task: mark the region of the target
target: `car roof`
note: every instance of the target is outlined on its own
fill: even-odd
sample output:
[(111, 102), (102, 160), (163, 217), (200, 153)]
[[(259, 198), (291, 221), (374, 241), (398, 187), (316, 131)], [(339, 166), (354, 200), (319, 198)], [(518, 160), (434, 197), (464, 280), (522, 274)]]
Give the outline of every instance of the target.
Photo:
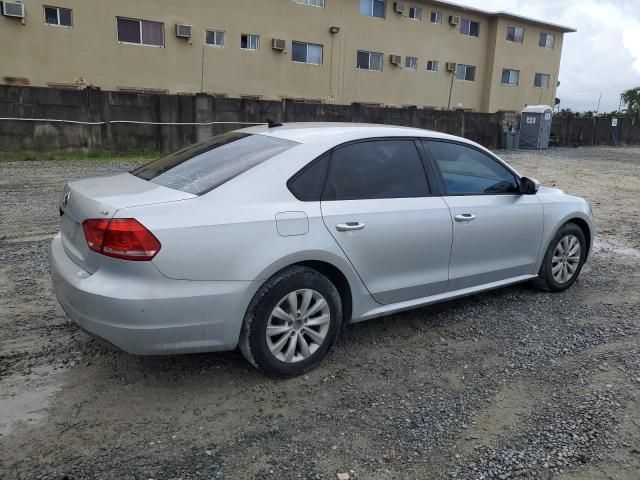
[(415, 128), (399, 126), (374, 124), (338, 122), (295, 122), (293, 123), (285, 123), (280, 126), (270, 128), (266, 125), (262, 125), (246, 128), (238, 131), (245, 133), (265, 135), (306, 144), (313, 143), (327, 143), (331, 138), (336, 144), (355, 140), (379, 137), (418, 137), (462, 141), (466, 143), (474, 143), (465, 139), (444, 133)]

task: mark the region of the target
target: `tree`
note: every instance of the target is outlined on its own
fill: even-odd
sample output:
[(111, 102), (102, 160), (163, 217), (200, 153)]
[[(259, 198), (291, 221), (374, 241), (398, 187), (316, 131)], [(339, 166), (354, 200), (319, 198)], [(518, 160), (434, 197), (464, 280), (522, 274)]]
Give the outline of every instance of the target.
[(622, 99), (627, 106), (627, 113), (640, 113), (640, 86), (628, 90), (622, 93)]

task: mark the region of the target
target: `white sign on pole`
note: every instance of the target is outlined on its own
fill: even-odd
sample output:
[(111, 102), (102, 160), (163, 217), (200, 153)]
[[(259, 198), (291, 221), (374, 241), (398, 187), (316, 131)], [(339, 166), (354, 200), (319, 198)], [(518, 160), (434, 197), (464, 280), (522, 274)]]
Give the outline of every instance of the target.
[(612, 118), (611, 126), (613, 127), (617, 127), (618, 121), (618, 119), (616, 118)]

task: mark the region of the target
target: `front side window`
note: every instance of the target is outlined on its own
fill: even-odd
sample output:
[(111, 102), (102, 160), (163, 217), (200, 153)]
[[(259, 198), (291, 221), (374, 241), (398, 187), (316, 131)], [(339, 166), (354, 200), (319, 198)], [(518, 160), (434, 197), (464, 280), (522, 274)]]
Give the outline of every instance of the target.
[(325, 0), (294, 0), (296, 4), (300, 4), (318, 7), (324, 8), (325, 6)]
[(405, 68), (413, 70), (416, 70), (417, 68), (418, 59), (415, 57), (411, 57), (407, 56), (406, 58), (405, 56)]
[(507, 26), (507, 32), (506, 39), (509, 41), (519, 43), (523, 43), (524, 34), (524, 30), (522, 27), (512, 26)]
[(441, 12), (436, 11), (432, 11), (431, 14), (430, 18), (430, 22), (434, 24), (442, 24), (442, 22), (443, 16)]
[(501, 83), (509, 85), (518, 85), (519, 81), (519, 71), (511, 69), (503, 69)]
[(415, 20), (421, 20), (422, 18), (422, 8), (418, 7), (410, 7), (409, 10), (409, 18)]
[(198, 195), (203, 194), (211, 190), (267, 160), (297, 145), (299, 143), (278, 138), (262, 135), (253, 135), (235, 132), (231, 132), (188, 147), (135, 169), (130, 173), (137, 177), (156, 184)]
[(248, 50), (257, 51), (259, 48), (259, 36), (251, 34), (241, 34), (241, 49)]
[(458, 80), (475, 81), (476, 71), (476, 67), (474, 66), (462, 64), (457, 64), (455, 73)]
[(357, 68), (363, 70), (382, 71), (383, 58), (383, 54), (378, 52), (358, 51), (357, 54)]
[(503, 165), (483, 152), (467, 146), (452, 143), (432, 141), (428, 141), (427, 144), (435, 160), (445, 185), (446, 193), (450, 195), (471, 195), (517, 193), (519, 192), (518, 182), (513, 174)]
[(539, 88), (547, 89), (549, 88), (550, 80), (550, 76), (551, 75), (547, 74), (536, 73), (535, 75), (534, 82), (534, 87)]
[(380, 18), (385, 18), (386, 14), (386, 0), (360, 0), (360, 15), (364, 16), (368, 16)]
[(225, 32), (220, 30), (207, 30), (205, 40), (207, 45), (214, 46), (223, 47), (225, 42)]
[(426, 69), (427, 71), (432, 72), (437, 72), (439, 67), (439, 63), (438, 60), (428, 60), (427, 62)]
[(464, 35), (475, 37), (479, 37), (479, 30), (480, 24), (477, 22), (469, 20), (470, 19), (462, 18), (460, 24), (460, 33)]
[(118, 42), (137, 44), (151, 46), (164, 46), (164, 24), (160, 22), (122, 18), (118, 17), (117, 22)]
[(412, 140), (376, 140), (353, 144), (338, 148), (333, 152), (323, 200), (342, 200), (421, 197), (430, 195), (424, 169), (415, 144)]
[(541, 33), (539, 39), (539, 46), (544, 48), (553, 49), (555, 44), (555, 35), (546, 33)]
[(48, 25), (71, 27), (72, 25), (72, 10), (67, 8), (44, 6), (45, 23)]
[(292, 61), (316, 65), (321, 65), (323, 60), (323, 47), (322, 45), (293, 41), (292, 44)]

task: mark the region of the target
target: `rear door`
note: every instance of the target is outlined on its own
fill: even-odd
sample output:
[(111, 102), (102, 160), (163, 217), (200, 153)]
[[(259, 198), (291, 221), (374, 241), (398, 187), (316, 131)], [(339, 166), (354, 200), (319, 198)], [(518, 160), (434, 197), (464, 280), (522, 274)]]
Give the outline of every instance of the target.
[(438, 170), (445, 201), (450, 208), (453, 225), (453, 239), (447, 291), (452, 291), (534, 273), (542, 239), (543, 225), (543, 207), (536, 195), (524, 195), (519, 193), (518, 179), (512, 171), (499, 161), (485, 152), (470, 145), (443, 141), (430, 140), (425, 142), (432, 157), (434, 169)]
[(425, 168), (421, 156), (421, 144), (411, 139), (394, 138), (370, 140), (347, 144), (332, 151), (329, 170), (321, 203), (322, 214), (326, 226), (350, 261), (375, 300), (384, 304), (399, 302), (436, 294), (443, 292), (448, 279), (448, 267), (452, 236), (452, 223), (448, 207), (440, 196), (432, 195)]

